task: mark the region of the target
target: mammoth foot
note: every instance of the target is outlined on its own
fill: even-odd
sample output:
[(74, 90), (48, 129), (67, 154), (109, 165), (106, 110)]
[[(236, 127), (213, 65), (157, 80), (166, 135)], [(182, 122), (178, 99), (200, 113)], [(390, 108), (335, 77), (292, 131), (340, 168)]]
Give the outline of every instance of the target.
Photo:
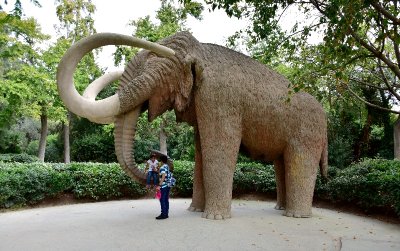
[(189, 208), (186, 210), (193, 212), (203, 212), (204, 210), (204, 201), (203, 203), (198, 201), (192, 201), (192, 203), (191, 203)]
[(202, 217), (203, 218), (215, 220), (221, 220), (231, 218), (231, 217), (230, 213), (221, 213), (211, 212), (207, 212), (207, 210), (203, 212)]
[(187, 210), (193, 212), (203, 212), (204, 210), (204, 208), (199, 208), (194, 206), (190, 206)]
[(279, 210), (283, 210), (286, 208), (284, 206), (277, 204), (276, 205), (274, 208), (274, 209)]
[(298, 218), (308, 218), (312, 217), (311, 213), (301, 213), (294, 211), (285, 210), (283, 213), (284, 216)]

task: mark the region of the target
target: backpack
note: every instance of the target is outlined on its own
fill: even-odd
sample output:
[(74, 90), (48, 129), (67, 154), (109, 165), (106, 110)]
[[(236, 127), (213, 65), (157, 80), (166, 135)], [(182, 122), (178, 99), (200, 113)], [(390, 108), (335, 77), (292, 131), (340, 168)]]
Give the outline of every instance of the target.
[(176, 184), (176, 180), (173, 176), (173, 174), (169, 169), (168, 167), (167, 171), (168, 170), (166, 178), (166, 182), (169, 188), (170, 187), (174, 187)]
[(174, 187), (176, 184), (176, 179), (174, 178), (172, 173), (170, 171), (170, 177), (167, 181), (168, 188), (169, 187)]

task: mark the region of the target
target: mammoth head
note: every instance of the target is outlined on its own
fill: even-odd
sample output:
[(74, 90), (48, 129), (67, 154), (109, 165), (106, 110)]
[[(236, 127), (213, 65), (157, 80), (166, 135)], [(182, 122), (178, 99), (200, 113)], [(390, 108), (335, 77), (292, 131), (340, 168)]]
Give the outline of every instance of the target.
[(176, 53), (172, 56), (164, 57), (160, 57), (155, 53), (151, 51), (145, 50), (138, 53), (127, 66), (121, 78), (121, 83), (118, 91), (118, 95), (121, 103), (121, 112), (126, 112), (143, 103), (148, 101), (148, 109), (150, 121), (167, 110), (171, 108), (181, 111), (185, 109), (190, 99), (190, 93), (194, 84), (196, 75), (195, 70), (195, 59), (196, 47), (200, 44), (189, 32), (180, 32), (161, 41), (159, 44), (171, 49)]
[[(67, 108), (74, 113), (97, 123), (111, 123), (115, 121), (115, 147), (118, 160), (124, 170), (133, 178), (143, 183), (146, 175), (138, 169), (133, 156), (133, 141), (137, 119), (140, 114), (142, 103), (148, 106), (150, 121), (167, 110), (173, 108), (179, 111), (184, 110), (190, 100), (190, 94), (196, 77), (195, 68), (194, 52), (199, 43), (189, 32), (181, 32), (163, 40), (158, 44), (149, 42), (128, 36), (110, 33), (101, 33), (90, 36), (81, 40), (72, 46), (63, 57), (58, 67), (57, 77), (58, 91)], [(73, 83), (73, 74), (77, 65), (84, 55), (94, 49), (106, 45), (128, 45), (146, 49), (139, 52), (126, 67), (124, 72), (116, 72), (106, 74), (96, 80), (89, 85), (82, 96), (77, 91)], [(119, 79), (120, 85), (117, 94), (102, 100), (95, 100), (98, 93), (110, 83)]]

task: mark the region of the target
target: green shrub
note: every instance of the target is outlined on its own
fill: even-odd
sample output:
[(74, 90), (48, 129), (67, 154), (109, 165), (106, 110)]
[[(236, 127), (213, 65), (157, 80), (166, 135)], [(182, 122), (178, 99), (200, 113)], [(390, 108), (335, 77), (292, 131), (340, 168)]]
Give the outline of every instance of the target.
[(67, 191), (72, 185), (70, 176), (56, 171), (49, 164), (39, 163), (21, 164), (23, 163), (2, 163), (0, 170), (0, 208), (7, 208), (17, 206), (24, 206), (24, 205), (37, 203), (47, 197), (52, 197), (60, 193)]
[(272, 165), (264, 165), (259, 163), (253, 162), (248, 162), (246, 163), (238, 163), (235, 170), (234, 177), (233, 190), (235, 194), (241, 194), (245, 193), (258, 192), (275, 193), (276, 191), (275, 173)]
[(115, 162), (116, 158), (113, 137), (107, 135), (101, 134), (88, 134), (81, 137), (74, 141), (71, 147), (72, 151), (71, 152), (71, 157), (77, 161), (92, 162)]
[(145, 189), (126, 175), (117, 163), (110, 164), (92, 163), (72, 163), (68, 166), (71, 173), (74, 184), (73, 193), (78, 198), (88, 198), (98, 200), (102, 200), (114, 198), (118, 198), (127, 196), (134, 197), (142, 196), (146, 193)]
[[(275, 193), (275, 180), (273, 166), (252, 162), (246, 163), (238, 163), (234, 175), (233, 192), (236, 194), (242, 194), (256, 191), (259, 192), (264, 192)], [(192, 195), (193, 191), (194, 162), (188, 161), (174, 161), (174, 176), (177, 181), (176, 186), (171, 190), (174, 196), (189, 197)]]
[(343, 168), (347, 167), (352, 162), (353, 156), (353, 147), (352, 143), (354, 143), (347, 137), (341, 136), (337, 136), (329, 139), (328, 151), (329, 153), (328, 158), (329, 158), (328, 162), (330, 166), (331, 165)]
[(22, 154), (0, 154), (0, 162), (8, 163), (9, 162), (29, 163), (40, 161), (39, 160), (37, 156), (29, 155), (25, 153), (20, 153)]
[(391, 211), (395, 211), (400, 216), (400, 161), (396, 160), (366, 159), (359, 163), (354, 164), (343, 170), (338, 171), (335, 177), (330, 180), (326, 185), (325, 192), (325, 196), (333, 202), (342, 201), (354, 203), (364, 210), (382, 209)]
[(26, 153), (30, 155), (37, 155), (38, 153), (39, 144), (39, 140), (34, 140), (30, 142), (27, 146), (25, 150)]
[(174, 196), (187, 197), (191, 197), (193, 192), (193, 178), (194, 166), (194, 162), (188, 161), (174, 161), (174, 170), (173, 174), (177, 181), (176, 185), (171, 191)]
[[(59, 135), (55, 134), (50, 134), (52, 135), (48, 135), (46, 142), (47, 141), (45, 152), (45, 162), (52, 162), (56, 163), (62, 161), (63, 161), (63, 145), (61, 145), (61, 142), (59, 138)], [(36, 152), (39, 151), (37, 147)]]
[[(83, 163), (60, 164), (30, 163), (10, 163), (9, 156), (2, 155), (2, 160), (7, 159), (8, 163), (0, 162), (0, 208), (7, 208), (36, 203), (46, 198), (50, 198), (63, 193), (72, 193), (77, 198), (83, 198), (97, 200), (103, 200), (114, 199), (123, 197), (130, 198), (140, 197), (146, 193), (145, 187), (130, 179), (117, 164)], [(400, 216), (400, 161), (373, 159), (366, 159), (345, 169), (330, 167), (328, 171), (330, 181), (322, 181), (318, 175), (314, 196), (335, 202), (346, 202), (358, 205), (361, 209), (370, 210), (380, 209), (395, 212)], [(233, 178), (233, 194), (239, 194), (257, 192), (262, 192), (272, 194), (276, 194), (275, 174), (272, 166), (258, 163), (247, 162), (238, 164)], [(172, 190), (172, 196), (189, 197), (192, 195), (194, 162), (186, 161), (174, 161), (174, 175), (177, 180), (176, 186)]]
[(137, 197), (145, 194), (145, 189), (137, 183), (131, 180), (122, 170), (118, 164), (78, 163), (65, 164), (33, 163), (28, 164), (16, 163), (0, 163), (0, 208), (18, 207), (39, 202), (47, 198), (51, 198), (63, 193), (73, 193), (76, 198), (87, 198), (97, 200), (101, 200), (118, 198), (126, 196), (131, 197)]

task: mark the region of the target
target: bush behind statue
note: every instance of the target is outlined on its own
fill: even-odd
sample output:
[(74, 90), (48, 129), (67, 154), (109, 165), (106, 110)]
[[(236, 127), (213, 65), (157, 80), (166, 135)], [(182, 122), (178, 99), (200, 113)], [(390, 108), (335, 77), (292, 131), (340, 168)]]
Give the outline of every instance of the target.
[[(63, 193), (72, 193), (78, 199), (107, 200), (121, 198), (136, 198), (142, 196), (146, 193), (144, 187), (133, 181), (126, 175), (116, 163), (107, 164), (95, 163), (48, 164), (42, 163), (0, 163), (0, 208), (8, 208), (34, 204), (46, 198), (56, 197)], [(324, 182), (318, 177), (316, 184), (315, 197), (324, 199), (334, 203), (339, 202), (351, 203), (367, 211), (378, 210), (397, 213), (400, 217), (400, 161), (375, 159), (366, 159), (359, 163), (351, 165), (343, 170), (332, 167), (329, 168), (330, 181)], [(274, 170), (272, 166), (253, 162), (238, 163), (234, 174), (233, 195), (259, 192), (276, 195)], [(193, 182), (194, 162), (186, 161), (174, 161), (174, 175), (177, 180), (176, 186), (172, 189), (174, 197), (191, 197)]]
[(400, 217), (400, 161), (396, 160), (370, 159), (365, 159), (358, 163), (350, 165), (349, 167), (342, 170), (336, 170), (336, 175), (332, 177), (328, 183), (322, 184), (318, 187), (317, 196), (327, 199), (332, 202), (349, 202), (358, 206), (366, 211), (373, 211), (382, 210), (395, 212)]
[(33, 155), (30, 155), (25, 153), (22, 153), (18, 154), (0, 154), (0, 162), (7, 163), (13, 162), (24, 163), (31, 163), (39, 161), (38, 157)]
[(72, 193), (76, 199), (82, 199), (105, 200), (126, 197), (134, 198), (145, 195), (145, 189), (141, 186), (129, 178), (121, 169), (118, 164), (84, 163), (58, 164), (60, 163), (41, 163), (40, 162), (27, 164), (21, 163), (0, 163), (0, 208), (18, 207), (35, 204), (47, 198), (53, 198), (64, 193)]

